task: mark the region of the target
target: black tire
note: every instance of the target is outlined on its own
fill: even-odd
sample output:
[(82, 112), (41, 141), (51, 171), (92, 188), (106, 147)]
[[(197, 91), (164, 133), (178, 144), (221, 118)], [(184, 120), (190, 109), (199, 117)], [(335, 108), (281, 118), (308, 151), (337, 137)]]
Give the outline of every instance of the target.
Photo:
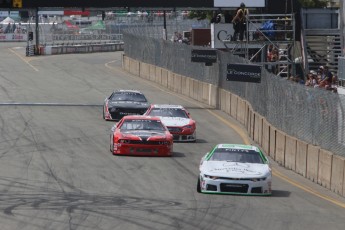
[(200, 177), (199, 176), (197, 183), (197, 192), (200, 193), (201, 193), (200, 181)]
[(105, 119), (105, 117), (104, 106), (102, 110), (103, 110), (103, 119)]

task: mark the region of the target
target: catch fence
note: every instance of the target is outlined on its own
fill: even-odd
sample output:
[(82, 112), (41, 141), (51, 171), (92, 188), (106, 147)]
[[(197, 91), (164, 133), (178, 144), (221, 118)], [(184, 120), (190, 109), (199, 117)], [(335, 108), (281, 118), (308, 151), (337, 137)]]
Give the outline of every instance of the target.
[(344, 95), (340, 95), (323, 89), (309, 87), (274, 75), (268, 72), (263, 68), (261, 79), (261, 84), (230, 81), (226, 81), (227, 64), (249, 64), (248, 60), (235, 56), (223, 51), (217, 50), (218, 61), (211, 66), (207, 66), (203, 63), (191, 62), (191, 53), (192, 49), (211, 49), (206, 47), (195, 47), (188, 45), (164, 40), (152, 37), (152, 33), (137, 28), (135, 29), (128, 29), (124, 35), (124, 50), (126, 55), (140, 61), (168, 69), (176, 73), (218, 86), (218, 87), (229, 91), (248, 101), (252, 106), (254, 110), (266, 118), (269, 123), (288, 134), (308, 143), (315, 145), (339, 155), (345, 156), (345, 125), (344, 121), (345, 113), (345, 99)]

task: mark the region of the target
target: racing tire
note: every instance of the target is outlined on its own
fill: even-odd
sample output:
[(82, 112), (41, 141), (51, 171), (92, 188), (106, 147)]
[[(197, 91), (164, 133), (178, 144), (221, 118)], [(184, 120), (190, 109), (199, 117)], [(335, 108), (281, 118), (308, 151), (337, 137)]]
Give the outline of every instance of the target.
[(200, 177), (199, 176), (197, 183), (197, 192), (200, 193), (201, 193), (200, 181)]

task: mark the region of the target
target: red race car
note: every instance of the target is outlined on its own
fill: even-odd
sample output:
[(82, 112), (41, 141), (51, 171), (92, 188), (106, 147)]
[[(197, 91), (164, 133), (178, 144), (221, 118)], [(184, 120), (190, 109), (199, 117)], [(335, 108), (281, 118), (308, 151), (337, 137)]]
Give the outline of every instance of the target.
[(144, 116), (136, 115), (132, 115), (123, 117), (112, 129), (110, 140), (110, 150), (113, 155), (129, 155), (152, 156), (171, 156), (173, 149), (173, 137), (165, 126), (164, 126), (159, 117)]

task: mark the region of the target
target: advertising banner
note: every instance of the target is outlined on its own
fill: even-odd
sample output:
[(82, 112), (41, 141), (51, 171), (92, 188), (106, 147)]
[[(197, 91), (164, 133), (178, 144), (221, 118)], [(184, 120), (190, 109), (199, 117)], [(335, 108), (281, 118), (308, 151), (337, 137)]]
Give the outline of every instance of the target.
[(192, 50), (191, 55), (191, 61), (194, 62), (212, 63), (216, 63), (217, 61), (217, 55), (216, 50)]
[(7, 33), (5, 34), (0, 34), (0, 43), (1, 41), (18, 42), (27, 41), (27, 34), (19, 34), (11, 33)]
[(214, 0), (214, 7), (239, 7), (241, 3), (243, 3), (247, 6), (245, 7), (265, 7), (265, 0), (230, 0), (232, 1), (226, 0)]
[(261, 81), (261, 75), (262, 67), (261, 65), (245, 64), (227, 64), (227, 71), (226, 80), (229, 81), (236, 81), (245, 82), (260, 83)]

